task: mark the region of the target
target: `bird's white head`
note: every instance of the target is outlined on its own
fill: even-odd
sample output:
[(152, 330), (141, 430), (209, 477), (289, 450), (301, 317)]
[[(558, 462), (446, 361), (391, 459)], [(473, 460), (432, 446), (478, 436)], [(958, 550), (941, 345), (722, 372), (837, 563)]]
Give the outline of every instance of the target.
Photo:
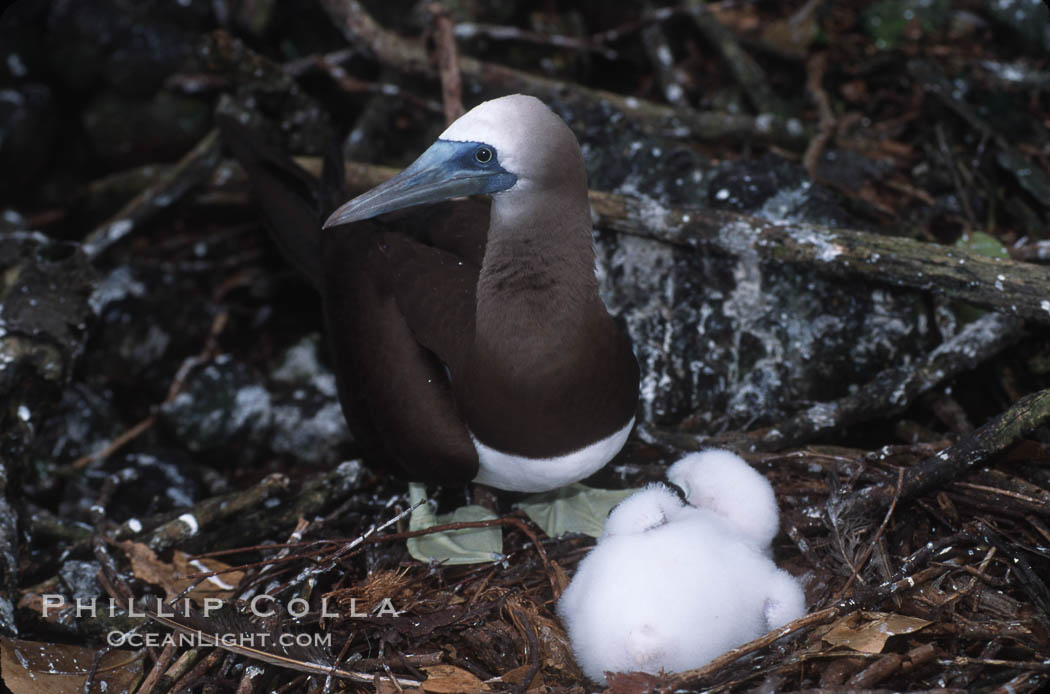
[(586, 175), (578, 142), (564, 121), (538, 99), (524, 95), (512, 95), (484, 102), (457, 119), (417, 160), (395, 177), (340, 207), (325, 223), (326, 227), (365, 219), (408, 206), (436, 202), (454, 197), (478, 194), (569, 192), (586, 199)]

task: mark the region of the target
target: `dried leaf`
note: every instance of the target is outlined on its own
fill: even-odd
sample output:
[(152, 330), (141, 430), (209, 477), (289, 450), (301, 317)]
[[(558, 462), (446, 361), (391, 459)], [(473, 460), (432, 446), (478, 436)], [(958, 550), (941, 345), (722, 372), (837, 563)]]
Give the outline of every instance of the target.
[[(0, 664), (4, 683), (8, 690), (20, 694), (80, 694), (96, 655), (95, 650), (71, 645), (24, 641), (2, 638), (0, 642)], [(111, 650), (101, 658), (90, 694), (120, 694), (132, 691), (142, 677), (142, 662), (140, 654), (125, 650)]]
[(801, 57), (805, 57), (810, 45), (819, 37), (821, 29), (817, 16), (817, 12), (821, 4), (820, 0), (810, 0), (794, 14), (786, 19), (767, 22), (762, 31), (762, 40), (784, 54)]
[[(128, 557), (136, 577), (149, 583), (160, 586), (164, 589), (168, 599), (175, 597), (198, 579), (189, 577), (199, 574), (230, 569), (228, 565), (210, 558), (191, 560), (189, 554), (181, 551), (175, 551), (172, 564), (159, 559), (154, 551), (144, 544), (130, 541), (119, 543)], [(244, 574), (240, 571), (234, 571), (206, 578), (186, 595), (198, 605), (203, 605), (205, 598), (231, 599)]]
[(890, 613), (870, 612), (861, 611), (849, 614), (838, 620), (824, 636), (823, 640), (833, 646), (840, 646), (863, 653), (876, 654), (882, 652), (888, 638), (892, 636), (911, 633), (928, 626), (931, 622), (918, 618)]
[(476, 676), (468, 671), (453, 665), (444, 664), (433, 666), (428, 666), (421, 668), (427, 675), (427, 679), (421, 684), (424, 691), (439, 694), (458, 694), (464, 692), (489, 691), (489, 686)]

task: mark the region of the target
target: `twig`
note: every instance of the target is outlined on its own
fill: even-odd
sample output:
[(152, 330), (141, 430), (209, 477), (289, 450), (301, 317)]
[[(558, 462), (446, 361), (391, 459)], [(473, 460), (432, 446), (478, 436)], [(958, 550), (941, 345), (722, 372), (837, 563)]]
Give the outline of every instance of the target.
[(146, 677), (135, 691), (137, 693), (146, 694), (150, 694), (174, 658), (177, 651), (177, 648), (174, 642), (169, 642), (165, 646), (156, 662)]
[(1045, 582), (1041, 571), (1037, 571), (1031, 564), (1027, 556), (1027, 548), (1023, 548), (1003, 535), (986, 520), (978, 520), (975, 525), (982, 538), (1009, 559), (1016, 582), (1030, 598), (1031, 606), (1041, 613), (1042, 623), (1050, 623), (1050, 589)]
[(569, 49), (586, 51), (598, 53), (609, 60), (614, 60), (619, 56), (616, 51), (591, 39), (555, 34), (538, 33), (511, 26), (503, 26), (472, 22), (461, 22), (454, 25), (453, 32), (457, 39), (468, 40), (479, 36), (492, 40), (501, 40), (518, 41)]
[(332, 79), (343, 91), (351, 94), (364, 93), (387, 97), (396, 97), (425, 110), (435, 113), (443, 113), (442, 107), (435, 101), (421, 97), (404, 90), (398, 85), (391, 83), (365, 81), (352, 76), (336, 61), (332, 60), (326, 55), (314, 56), (313, 64)]
[[(214, 356), (218, 351), (217, 339), (226, 326), (229, 316), (228, 312), (224, 311), (213, 319), (204, 347), (199, 355), (186, 359), (181, 365), (170, 385), (164, 403), (171, 403), (184, 386), (186, 376), (192, 367)], [(151, 414), (134, 425), (100, 450), (74, 460), (67, 469), (75, 471), (107, 458), (126, 445), (137, 438), (155, 424), (157, 415)]]
[(760, 113), (772, 114), (785, 112), (784, 106), (769, 87), (763, 70), (758, 64), (740, 45), (731, 31), (721, 24), (705, 3), (700, 0), (688, 0), (688, 5), (696, 25), (707, 41), (714, 46), (736, 80), (741, 86), (754, 107)]
[[(263, 626), (250, 619), (236, 618), (231, 615), (224, 621), (212, 620), (195, 613), (182, 613), (178, 611), (163, 613), (144, 608), (149, 619), (189, 636), (202, 645), (219, 649), (212, 652), (207, 659), (182, 677), (180, 681), (191, 682), (206, 671), (205, 662), (212, 666), (223, 651), (245, 656), (252, 659), (289, 669), (321, 676), (335, 677), (366, 683), (373, 681), (374, 675), (344, 668), (335, 663), (327, 652), (282, 645), (277, 639), (269, 639), (258, 645), (251, 639), (230, 638), (238, 634), (254, 634)], [(416, 680), (395, 678), (401, 685), (415, 687), (421, 684)]]
[(83, 456), (73, 461), (68, 467), (73, 470), (77, 470), (109, 457), (128, 443), (134, 440), (153, 425), (156, 420), (156, 414), (151, 414), (131, 427), (103, 448), (95, 452)]
[(906, 654), (889, 653), (881, 657), (864, 669), (856, 674), (845, 683), (847, 687), (854, 687), (862, 689), (877, 685), (891, 675), (897, 672), (908, 672), (933, 659), (937, 652), (935, 647), (931, 644), (922, 644), (912, 649)]
[(223, 650), (213, 649), (191, 669), (172, 684), (171, 692), (189, 692), (194, 684), (208, 672), (211, 668), (215, 666), (223, 655)]
[(542, 544), (536, 535), (522, 519), (511, 516), (507, 516), (488, 520), (455, 522), (418, 530), (401, 532), (369, 539), (370, 542), (381, 542), (405, 539), (441, 532), (456, 530), (500, 526), (511, 526), (519, 530), (529, 538), (548, 574), (548, 578), (555, 598), (560, 595), (552, 564)]
[(806, 63), (807, 74), (806, 89), (817, 106), (819, 115), (818, 132), (809, 143), (803, 156), (803, 164), (811, 180), (818, 181), (817, 171), (819, 160), (823, 153), (828, 142), (834, 133), (836, 125), (836, 121), (827, 92), (823, 89), (823, 83), (827, 62), (827, 52), (820, 52), (813, 55)]
[(122, 239), (155, 215), (167, 209), (192, 189), (207, 179), (220, 160), (221, 152), (218, 142), (218, 132), (213, 129), (154, 184), (143, 191), (113, 216), (90, 233), (84, 240), (83, 249), (88, 258), (95, 259), (116, 242)]
[(724, 653), (700, 668), (689, 670), (676, 674), (671, 684), (673, 689), (684, 688), (687, 684), (714, 674), (724, 667), (746, 655), (764, 648), (780, 639), (803, 630), (831, 622), (839, 617), (845, 608), (842, 603), (806, 615), (745, 644)]
[(455, 37), (453, 33), (452, 21), (447, 11), (440, 2), (431, 2), (427, 8), (433, 19), (433, 34), (436, 63), (442, 88), (442, 99), (446, 123), (450, 124), (464, 114), (462, 99), (462, 86), (459, 71), (459, 63)]
[[(373, 527), (357, 538), (334, 539), (296, 543), (272, 544), (256, 547), (245, 547), (220, 550), (196, 555), (192, 558), (209, 558), (263, 549), (307, 547), (315, 547), (320, 544), (335, 545), (336, 550), (329, 555), (319, 559), (324, 550), (318, 549), (304, 553), (282, 557), (281, 563), (307, 558), (314, 560), (315, 567), (310, 570), (314, 573), (331, 567), (336, 560), (347, 558), (357, 552), (363, 545), (405, 540), (410, 538), (449, 531), (500, 526), (510, 526), (519, 530), (528, 537), (548, 573), (548, 577), (555, 599), (560, 595), (552, 563), (537, 536), (522, 519), (510, 516), (478, 521), (464, 521), (441, 524), (422, 529), (381, 535), (377, 532), (404, 517), (413, 510), (415, 506), (407, 509), (394, 518), (377, 527)], [(203, 578), (228, 572), (243, 570), (277, 562), (273, 558), (254, 564), (240, 565), (222, 570), (195, 575)]]
[(255, 666), (248, 666), (243, 669), (241, 678), (234, 694), (252, 694), (255, 690), (255, 680), (263, 673), (263, 669)]
[(846, 583), (836, 594), (834, 600), (840, 600), (848, 591), (868, 560), (873, 550), (878, 543), (895, 509), (902, 490), (904, 474), (904, 469), (899, 467), (897, 482), (894, 497), (877, 531), (856, 563), (850, 576)]
[[(318, 575), (334, 568), (338, 561), (353, 555), (355, 551), (380, 532), (404, 519), (425, 502), (421, 502), (410, 506), (378, 525), (373, 525), (360, 536), (339, 546), (322, 559), (315, 557), (313, 562), (288, 581), (287, 585), (300, 585), (312, 576)], [(281, 591), (280, 587), (276, 592)], [(276, 563), (273, 559), (269, 560)]]
[(950, 666), (958, 666), (981, 665), (1012, 668), (1036, 672), (1050, 672), (1050, 662), (1042, 661), (1023, 661), (1007, 660), (988, 658), (973, 658), (962, 656), (957, 657), (937, 660), (939, 664)]
[(358, 49), (350, 47), (319, 55), (310, 55), (284, 63), (282, 67), (287, 74), (296, 77), (302, 76), (318, 65), (319, 61), (335, 66), (339, 66), (359, 53)]
[(650, 62), (654, 67), (663, 94), (667, 102), (675, 106), (687, 106), (684, 89), (675, 69), (674, 56), (668, 40), (661, 26), (654, 22), (642, 29), (641, 38)]
[(954, 87), (949, 79), (928, 62), (916, 59), (908, 63), (908, 72), (921, 83), (924, 89), (938, 97), (943, 103), (976, 130), (993, 141), (997, 148), (996, 157), (999, 164), (1014, 175), (1018, 184), (1032, 195), (1045, 207), (1050, 207), (1050, 177), (1038, 166), (1032, 163), (1012, 145), (1000, 131), (992, 127), (981, 118), (975, 110), (966, 103), (963, 97)]
[(610, 43), (622, 40), (629, 34), (633, 33), (653, 23), (663, 22), (673, 17), (690, 13), (690, 8), (678, 6), (647, 8), (639, 18), (630, 20), (616, 27), (596, 33), (592, 36), (592, 40), (597, 43)]
[(970, 204), (968, 191), (970, 187), (964, 186), (961, 180), (955, 159), (952, 154), (950, 147), (944, 134), (943, 122), (937, 122), (934, 128), (936, 134), (938, 145), (945, 159), (946, 167), (949, 171), (956, 190), (956, 196), (963, 209), (968, 224), (971, 229), (977, 228), (977, 221)]
[(525, 633), (530, 667), (521, 683), (514, 688), (515, 693), (522, 694), (527, 691), (541, 668), (540, 649), (535, 628), (529, 620), (524, 610), (514, 607), (510, 607), (515, 623), (520, 625), (521, 630)]
[[(357, 490), (365, 476), (364, 468), (359, 460), (351, 460), (341, 464), (331, 471), (304, 482), (296, 494), (286, 499), (276, 508), (255, 507), (247, 509), (237, 526), (236, 534), (228, 531), (221, 539), (224, 546), (229, 546), (250, 537), (252, 542), (278, 529), (295, 526), (300, 517), (312, 518), (326, 509), (334, 506)], [(218, 542), (212, 541), (209, 546), (215, 546)], [(272, 549), (272, 544), (266, 547)]]

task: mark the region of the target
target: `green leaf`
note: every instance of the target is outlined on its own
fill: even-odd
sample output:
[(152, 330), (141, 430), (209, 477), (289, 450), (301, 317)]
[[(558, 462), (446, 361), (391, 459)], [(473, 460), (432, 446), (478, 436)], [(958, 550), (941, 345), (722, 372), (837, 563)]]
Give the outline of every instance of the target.
[(872, 4), (862, 13), (861, 22), (864, 29), (874, 40), (878, 49), (891, 49), (903, 40), (913, 22), (917, 20), (923, 36), (927, 36), (940, 30), (947, 26), (951, 18), (951, 8), (947, 0), (882, 0)]
[(987, 257), (1008, 259), (1010, 257), (1008, 251), (1004, 246), (996, 237), (981, 231), (973, 231), (960, 237), (956, 242), (955, 246)]
[[(968, 233), (964, 233), (954, 244), (956, 248), (964, 249), (983, 256), (993, 258), (1009, 258), (1009, 252), (996, 237), (981, 231), (973, 231)], [(960, 327), (969, 324), (984, 315), (988, 311), (964, 302), (955, 301), (950, 304)]]
[(516, 506), (522, 510), (549, 536), (553, 538), (565, 533), (574, 532), (599, 537), (609, 512), (621, 501), (634, 493), (639, 489), (610, 490), (591, 488), (577, 483), (553, 491), (531, 496)]
[[(407, 539), (407, 548), (412, 558), (425, 562), (437, 562), (449, 565), (457, 565), (492, 562), (502, 560), (502, 529), (497, 526), (440, 532)], [(429, 503), (424, 503), (412, 512), (409, 522), (409, 530), (419, 530), (449, 523), (492, 520), (498, 517), (490, 511), (480, 506), (472, 505), (461, 507), (449, 514), (436, 515)], [(410, 500), (414, 504), (426, 498), (425, 488), (419, 483), (409, 483)]]

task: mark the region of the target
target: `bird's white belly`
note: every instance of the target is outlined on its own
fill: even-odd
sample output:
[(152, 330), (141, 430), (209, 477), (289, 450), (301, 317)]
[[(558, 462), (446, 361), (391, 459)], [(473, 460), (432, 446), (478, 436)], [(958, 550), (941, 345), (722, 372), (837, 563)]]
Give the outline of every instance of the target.
[(601, 468), (618, 453), (623, 446), (635, 422), (633, 417), (622, 429), (603, 439), (575, 451), (559, 456), (547, 458), (532, 458), (503, 452), (485, 445), (471, 434), (472, 439), (479, 458), (479, 472), (473, 481), (508, 491), (543, 492), (558, 488), (586, 478)]

